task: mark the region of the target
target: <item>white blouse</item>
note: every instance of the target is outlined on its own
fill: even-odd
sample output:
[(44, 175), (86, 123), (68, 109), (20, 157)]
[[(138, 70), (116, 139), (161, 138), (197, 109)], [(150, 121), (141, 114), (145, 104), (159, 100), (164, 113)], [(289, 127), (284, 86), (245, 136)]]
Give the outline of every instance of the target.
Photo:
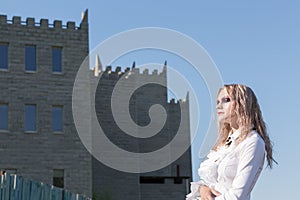
[(201, 180), (197, 182), (191, 182), (191, 193), (186, 196), (186, 200), (193, 200), (200, 199), (199, 189), (201, 185), (206, 185), (220, 192), (222, 194), (214, 199), (217, 200), (250, 200), (250, 194), (259, 176), (264, 164), (265, 152), (265, 144), (263, 140), (256, 131), (251, 131), (246, 139), (236, 146), (235, 141), (238, 137), (240, 133), (238, 129), (231, 136), (232, 143), (227, 147), (224, 145), (216, 151), (212, 151), (208, 154), (207, 159), (200, 164), (200, 168), (197, 170)]

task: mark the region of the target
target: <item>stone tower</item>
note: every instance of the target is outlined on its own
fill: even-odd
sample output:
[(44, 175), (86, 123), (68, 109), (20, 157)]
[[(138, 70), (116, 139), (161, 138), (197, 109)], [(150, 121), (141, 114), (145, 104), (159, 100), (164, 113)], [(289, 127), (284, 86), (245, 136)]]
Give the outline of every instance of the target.
[[(142, 73), (139, 68), (135, 68), (134, 62), (132, 69), (127, 68), (123, 72), (119, 66), (114, 71), (110, 65), (104, 69), (95, 68), (95, 72), (91, 73), (94, 78), (94, 82), (98, 83), (95, 98), (95, 105), (98, 121), (106, 136), (114, 144), (126, 151), (138, 153), (152, 152), (161, 149), (172, 141), (176, 134), (184, 134), (183, 141), (176, 145), (171, 145), (168, 152), (170, 159), (178, 146), (190, 141), (189, 110), (188, 94), (185, 101), (181, 100), (176, 101), (173, 99), (168, 103), (167, 88), (161, 85), (167, 85), (167, 67), (166, 62), (162, 71), (155, 70), (150, 74), (146, 68)], [(93, 192), (100, 198), (130, 200), (134, 199), (147, 200), (160, 199), (169, 200), (180, 200), (185, 199), (192, 175), (191, 168), (191, 152), (189, 147), (178, 159), (161, 169), (145, 173), (132, 173), (124, 172), (114, 169), (103, 164), (94, 158), (92, 163), (93, 173)], [(116, 120), (112, 113), (112, 106), (111, 101), (114, 90), (121, 90), (126, 94), (130, 90), (127, 88), (135, 88), (139, 82), (155, 82), (160, 84), (150, 83), (136, 89), (133, 93), (128, 103), (130, 116), (135, 123), (140, 126), (147, 126), (151, 121), (149, 115), (149, 110), (152, 105), (159, 104), (166, 112), (167, 118), (163, 127), (158, 133), (151, 137), (143, 138), (138, 138), (127, 134), (116, 124)], [(118, 115), (122, 115), (125, 110), (118, 109)], [(137, 130), (138, 136), (144, 133)], [(101, 141), (92, 141), (101, 145)], [(179, 130), (180, 123), (183, 128)], [(93, 76), (99, 72), (99, 76)], [(110, 156), (108, 148), (108, 154), (106, 155)], [(122, 84), (118, 83), (123, 80)]]
[(72, 115), (72, 89), (77, 71), (83, 60), (89, 53), (88, 32), (88, 14), (86, 10), (79, 26), (72, 22), (68, 22), (65, 26), (58, 19), (51, 23), (45, 18), (37, 22), (34, 18), (28, 18), (24, 21), (19, 17), (13, 17), (11, 21), (4, 15), (0, 15), (0, 117), (0, 150), (1, 154), (0, 165), (1, 170), (17, 174), (30, 179), (60, 186), (70, 191), (91, 196), (92, 190), (91, 156), (82, 144), (77, 134)]

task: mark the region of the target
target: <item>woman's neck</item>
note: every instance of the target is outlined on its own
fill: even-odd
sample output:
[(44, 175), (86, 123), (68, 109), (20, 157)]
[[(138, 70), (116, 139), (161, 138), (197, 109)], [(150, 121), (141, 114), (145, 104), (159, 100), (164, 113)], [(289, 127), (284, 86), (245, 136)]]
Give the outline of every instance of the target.
[(236, 125), (232, 125), (231, 123), (231, 132), (229, 133), (230, 135), (236, 131), (237, 131), (239, 127), (236, 123)]

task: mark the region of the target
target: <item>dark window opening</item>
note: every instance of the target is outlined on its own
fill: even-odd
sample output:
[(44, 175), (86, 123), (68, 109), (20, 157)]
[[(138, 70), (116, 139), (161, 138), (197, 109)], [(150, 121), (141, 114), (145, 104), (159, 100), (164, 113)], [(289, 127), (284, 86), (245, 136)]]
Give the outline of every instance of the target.
[(64, 188), (64, 170), (62, 169), (54, 169), (53, 172), (53, 185), (60, 188)]
[(28, 71), (36, 71), (36, 46), (30, 45), (26, 45), (25, 48), (25, 70)]
[(4, 43), (0, 43), (0, 69), (8, 69), (8, 44)]
[(62, 132), (63, 128), (63, 107), (61, 106), (53, 106), (52, 109), (52, 128), (54, 132)]
[(8, 105), (6, 104), (0, 104), (0, 130), (8, 130)]
[(52, 47), (52, 72), (62, 72), (62, 48), (60, 47)]
[(174, 180), (174, 184), (182, 184), (183, 182), (183, 178), (181, 177), (175, 177)]
[(165, 178), (163, 177), (145, 177), (141, 176), (140, 179), (140, 183), (145, 184), (164, 184), (165, 182)]
[(37, 115), (36, 112), (36, 105), (25, 105), (25, 122), (24, 120), (25, 126), (25, 131), (36, 131), (36, 120), (37, 122), (36, 115)]

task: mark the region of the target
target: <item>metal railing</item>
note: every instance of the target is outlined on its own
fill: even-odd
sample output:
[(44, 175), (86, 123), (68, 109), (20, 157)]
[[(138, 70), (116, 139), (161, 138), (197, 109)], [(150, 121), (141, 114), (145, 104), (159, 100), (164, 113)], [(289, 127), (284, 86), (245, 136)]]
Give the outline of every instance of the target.
[(75, 194), (61, 188), (56, 187), (52, 185), (46, 184), (42, 182), (38, 182), (26, 179), (22, 177), (17, 175), (9, 174), (5, 173), (4, 175), (0, 175), (0, 200), (91, 200), (91, 198), (79, 194)]

